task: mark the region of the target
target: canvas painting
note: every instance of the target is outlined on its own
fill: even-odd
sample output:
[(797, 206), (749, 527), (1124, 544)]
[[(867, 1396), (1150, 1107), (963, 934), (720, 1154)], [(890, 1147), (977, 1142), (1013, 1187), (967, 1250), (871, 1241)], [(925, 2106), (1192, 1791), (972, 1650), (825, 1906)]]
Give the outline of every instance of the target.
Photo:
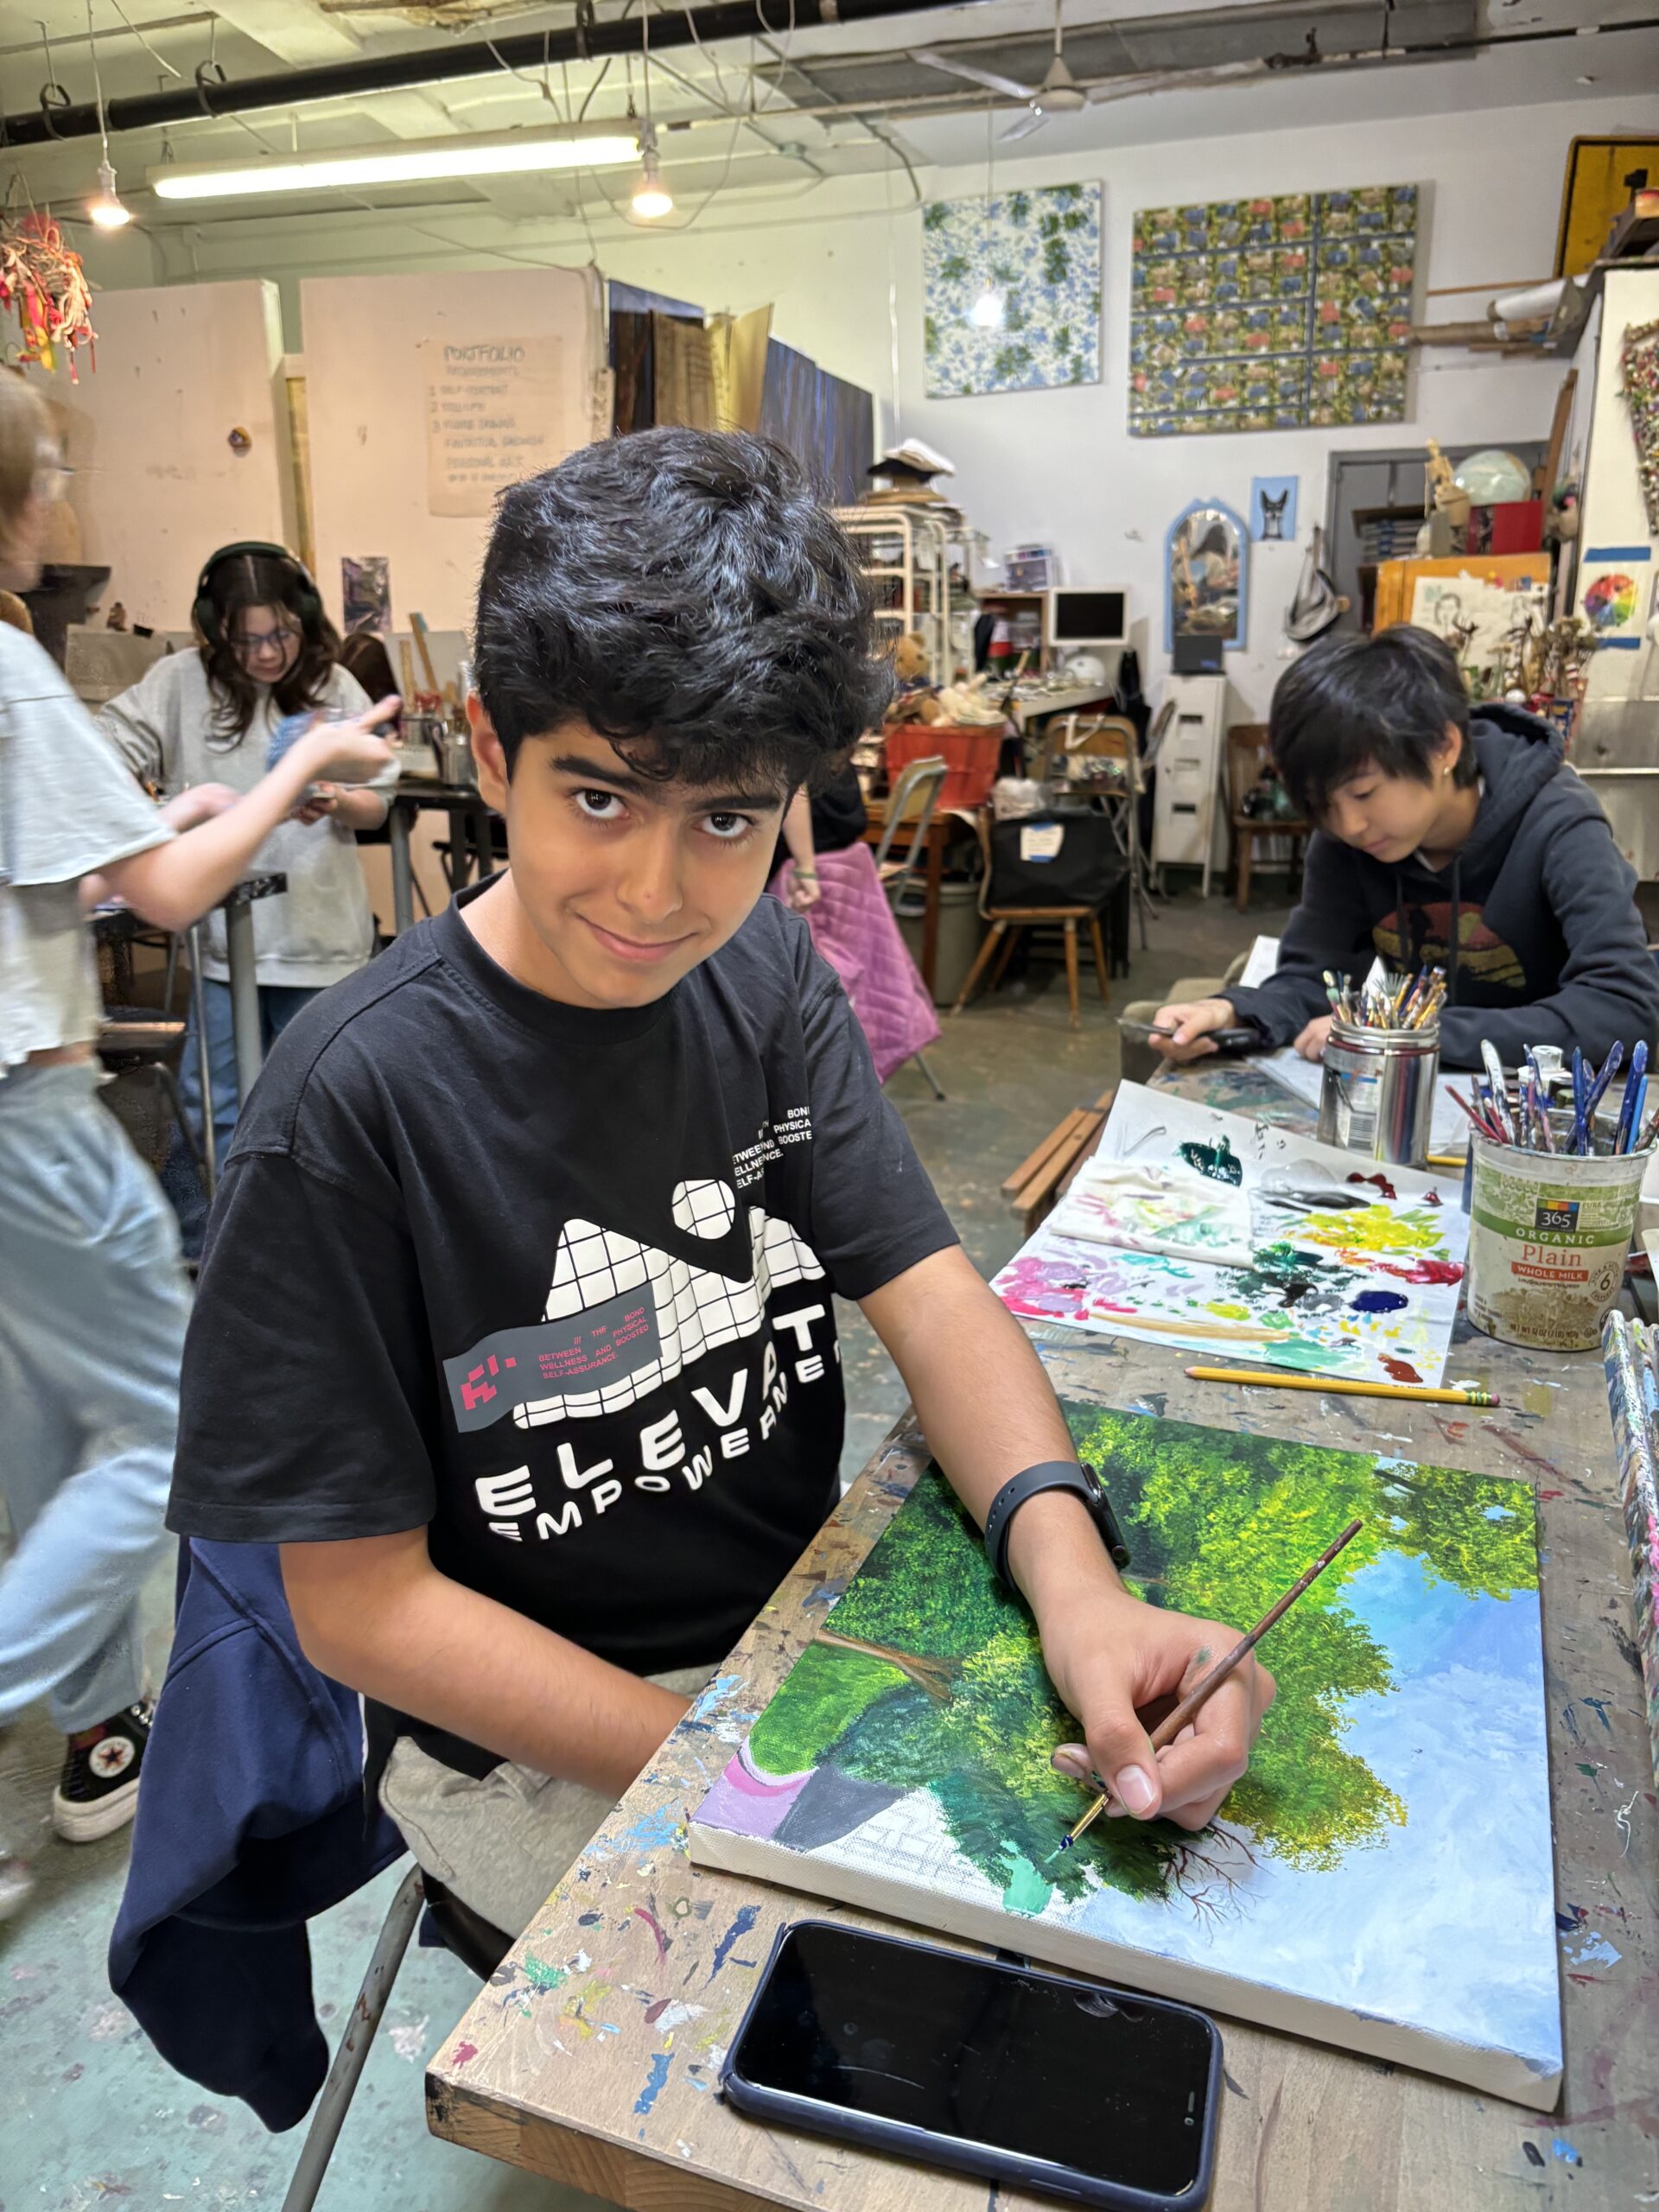
[(1405, 185), (1251, 198), (1138, 211), (1135, 221), (1132, 266), (1129, 431), (1138, 436), (1292, 429), (1404, 420), (1419, 215), (1417, 187)]
[(1051, 1751), (1078, 1732), (1050, 1688), (1028, 1612), (995, 1580), (974, 1529), (937, 1469), (925, 1472), (693, 1818), (691, 1858), (1426, 2070), (1545, 2109), (1558, 2095), (1561, 2046), (1534, 1500), (1525, 1484), (1069, 1403), (1065, 1411), (1081, 1456), (1105, 1469), (1131, 1551), (1130, 1586), (1149, 1601), (1248, 1625), (1353, 1517), (1364, 1529), (1263, 1645), (1279, 1687), (1249, 1770), (1206, 1831), (1098, 1820), (1071, 1851), (1059, 1847), (1088, 1796), (1049, 1768)]
[(1094, 384), (1101, 380), (1102, 257), (1102, 187), (1090, 183), (1012, 192), (993, 197), (927, 204), (923, 210), (925, 373), (929, 397), (946, 397)]
[(1255, 1260), (1243, 1268), (1212, 1256), (1112, 1248), (1097, 1241), (1087, 1171), (993, 1283), (1006, 1305), (1020, 1317), (1338, 1376), (1438, 1385), (1446, 1362), (1467, 1249), (1468, 1228), (1455, 1185), (1430, 1173), (1378, 1168), (1265, 1121), (1230, 1115), (1164, 1091), (1121, 1084), (1096, 1157), (1103, 1166), (1116, 1161), (1185, 1165), (1241, 1189), (1249, 1201)]

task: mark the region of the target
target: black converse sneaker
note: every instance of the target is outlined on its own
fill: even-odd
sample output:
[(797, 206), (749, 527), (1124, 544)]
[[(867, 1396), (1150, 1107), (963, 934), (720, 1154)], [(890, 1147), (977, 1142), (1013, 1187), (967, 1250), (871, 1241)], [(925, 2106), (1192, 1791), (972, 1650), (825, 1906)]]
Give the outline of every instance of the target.
[(69, 1745), (51, 1808), (54, 1828), (60, 1838), (72, 1842), (90, 1841), (111, 1833), (132, 1819), (136, 1808), (142, 1764), (154, 1710), (154, 1700), (143, 1700), (108, 1719), (87, 1742)]

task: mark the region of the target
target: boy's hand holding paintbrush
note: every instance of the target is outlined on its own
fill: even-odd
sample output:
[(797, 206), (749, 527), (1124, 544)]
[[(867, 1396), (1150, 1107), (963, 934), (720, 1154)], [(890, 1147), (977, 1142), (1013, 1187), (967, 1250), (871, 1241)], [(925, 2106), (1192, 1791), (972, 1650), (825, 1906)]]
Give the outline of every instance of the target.
[[(1189, 1730), (1159, 1756), (1149, 1733), (1209, 1667), (1238, 1642), (1240, 1630), (1146, 1605), (1117, 1585), (1116, 1602), (1092, 1576), (1071, 1593), (1046, 1586), (1040, 1602), (1027, 1592), (1039, 1616), (1044, 1662), (1061, 1700), (1080, 1722), (1087, 1744), (1062, 1747), (1052, 1755), (1055, 1770), (1083, 1781), (1092, 1770), (1111, 1781), (1111, 1812), (1145, 1820), (1160, 1815), (1194, 1833), (1205, 1827), (1245, 1769), (1263, 1714), (1275, 1696), (1274, 1678), (1249, 1659), (1207, 1700)], [(1011, 1542), (1010, 1561), (1018, 1574), (1019, 1562)]]

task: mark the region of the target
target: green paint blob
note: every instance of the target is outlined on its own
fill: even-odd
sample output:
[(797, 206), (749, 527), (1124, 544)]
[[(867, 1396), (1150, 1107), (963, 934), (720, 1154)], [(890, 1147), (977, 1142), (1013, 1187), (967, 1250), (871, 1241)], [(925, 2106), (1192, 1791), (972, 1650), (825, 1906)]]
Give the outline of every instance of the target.
[(1241, 1304), (1213, 1301), (1209, 1303), (1205, 1310), (1218, 1317), (1230, 1319), (1248, 1320), (1251, 1318), (1250, 1310), (1248, 1306)]
[(1034, 1916), (1042, 1914), (1052, 1896), (1052, 1885), (1023, 1853), (1014, 1853), (1012, 1859), (1012, 1875), (1003, 1893), (1002, 1903), (1005, 1910)]
[(568, 1969), (548, 1964), (528, 1954), (522, 1960), (523, 1970), (527, 1980), (538, 1990), (550, 1990), (557, 1988), (568, 1980)]

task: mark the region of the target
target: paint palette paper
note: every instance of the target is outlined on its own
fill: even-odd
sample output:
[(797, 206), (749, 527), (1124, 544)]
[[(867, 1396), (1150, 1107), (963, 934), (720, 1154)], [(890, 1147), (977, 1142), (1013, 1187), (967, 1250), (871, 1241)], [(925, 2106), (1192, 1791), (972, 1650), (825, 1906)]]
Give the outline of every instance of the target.
[(1096, 1241), (1084, 1178), (993, 1282), (1006, 1305), (1020, 1317), (1346, 1378), (1438, 1385), (1448, 1356), (1469, 1236), (1454, 1179), (1373, 1164), (1272, 1124), (1222, 1112), (1170, 1093), (1121, 1084), (1097, 1158), (1198, 1169), (1242, 1193), (1249, 1205), (1255, 1263), (1245, 1268), (1194, 1255), (1115, 1249)]
[(1106, 1468), (1133, 1556), (1129, 1584), (1149, 1600), (1243, 1626), (1257, 1618), (1351, 1518), (1363, 1532), (1273, 1632), (1262, 1653), (1280, 1686), (1249, 1771), (1206, 1831), (1102, 1819), (1068, 1852), (1060, 1842), (1088, 1798), (1048, 1767), (1051, 1751), (1078, 1733), (1049, 1686), (1029, 1614), (992, 1575), (976, 1533), (936, 1468), (926, 1471), (693, 1818), (691, 1858), (1445, 2076), (1547, 2110), (1559, 2094), (1561, 2045), (1534, 1497), (1525, 1484), (1073, 1404), (1065, 1408), (1081, 1455)]

